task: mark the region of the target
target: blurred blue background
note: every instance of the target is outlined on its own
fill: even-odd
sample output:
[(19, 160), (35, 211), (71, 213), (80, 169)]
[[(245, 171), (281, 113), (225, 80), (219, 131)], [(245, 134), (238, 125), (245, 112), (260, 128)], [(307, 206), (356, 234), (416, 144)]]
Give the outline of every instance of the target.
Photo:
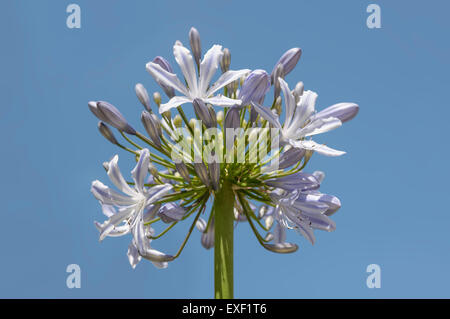
[[(68, 29), (66, 23), (68, 1), (9, 1), (1, 3), (0, 35), (2, 39), (0, 85), (1, 104), (0, 109), (2, 228), (1, 232), (0, 297), (73, 298), (213, 298), (213, 252), (201, 248), (199, 232), (195, 232), (181, 257), (164, 270), (158, 270), (144, 260), (132, 271), (126, 256), (130, 236), (99, 242), (93, 220), (104, 220), (98, 204), (89, 191), (91, 181), (97, 179), (109, 183), (101, 164), (117, 152), (124, 175), (133, 168), (130, 156), (106, 141), (96, 130), (97, 121), (87, 108), (87, 101), (102, 99), (115, 104), (135, 127), (141, 128), (139, 117), (142, 108), (135, 96), (134, 85), (140, 81), (152, 92), (159, 89), (145, 69), (145, 64), (157, 55), (165, 56), (173, 65), (172, 46), (177, 38), (187, 45), (189, 28), (193, 25), (200, 31), (204, 51), (216, 42), (232, 50), (232, 68), (262, 68), (269, 71), (284, 51), (297, 45), (304, 50), (297, 68), (286, 77), (292, 88), (301, 79), (307, 88), (319, 92), (318, 109), (343, 101), (357, 102), (361, 108), (358, 117), (337, 130), (322, 136), (318, 140), (349, 153), (339, 158), (314, 156), (307, 171), (321, 169), (327, 174), (321, 190), (339, 196), (344, 207), (333, 217), (338, 227), (334, 233), (317, 232), (317, 242), (313, 247), (303, 238), (294, 233), (288, 238), (301, 246), (297, 254), (275, 255), (260, 247), (247, 224), (239, 224), (235, 234), (235, 296), (239, 298), (413, 298), (450, 297), (450, 251), (448, 235), (450, 212), (446, 205), (449, 189), (448, 146), (450, 109), (448, 102), (450, 44), (448, 40), (450, 3), (443, 1), (215, 1), (72, 1), (81, 7), (81, 29)], [(187, 224), (176, 228), (155, 247), (174, 252), (184, 237)], [(68, 289), (66, 285), (66, 266), (79, 263), (82, 273), (81, 289)], [(366, 8), (372, 2), (381, 6), (382, 29), (368, 29)], [(366, 267), (373, 263), (381, 266), (381, 289), (368, 289)]]

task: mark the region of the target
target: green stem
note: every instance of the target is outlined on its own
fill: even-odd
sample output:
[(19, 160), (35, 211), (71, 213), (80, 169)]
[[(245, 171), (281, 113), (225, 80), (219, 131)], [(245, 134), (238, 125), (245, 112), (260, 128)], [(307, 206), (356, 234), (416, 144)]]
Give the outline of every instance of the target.
[(214, 205), (215, 230), (214, 266), (215, 288), (215, 299), (233, 299), (233, 238), (234, 206), (235, 198), (231, 183), (225, 180), (223, 183), (221, 188), (216, 195)]

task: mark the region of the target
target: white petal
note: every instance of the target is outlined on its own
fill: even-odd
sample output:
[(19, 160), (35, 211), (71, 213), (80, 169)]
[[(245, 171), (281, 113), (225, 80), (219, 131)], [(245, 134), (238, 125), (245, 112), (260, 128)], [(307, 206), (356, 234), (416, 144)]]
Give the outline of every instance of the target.
[(233, 71), (231, 70), (226, 72), (222, 74), (219, 78), (208, 90), (206, 94), (206, 96), (210, 96), (218, 90), (230, 83), (238, 79), (246, 74), (250, 72), (250, 70), (248, 69), (243, 69), (241, 70)]
[(227, 107), (235, 105), (239, 105), (241, 104), (241, 100), (236, 99), (232, 99), (222, 95), (217, 95), (215, 96), (210, 98), (206, 98), (202, 100), (206, 103), (208, 103), (218, 106)]
[(115, 155), (108, 165), (108, 170), (107, 174), (116, 187), (120, 190), (126, 194), (130, 196), (135, 196), (136, 192), (129, 186), (123, 177), (118, 166), (118, 155)]
[(96, 198), (103, 204), (121, 206), (127, 206), (135, 204), (135, 200), (130, 197), (122, 195), (100, 182), (101, 181), (95, 180), (97, 181), (92, 182), (91, 191)]
[(121, 209), (102, 225), (102, 229), (100, 235), (100, 241), (101, 241), (113, 231), (115, 226), (116, 226), (122, 222), (133, 214), (135, 210), (135, 206), (132, 206)]
[(129, 245), (127, 254), (131, 267), (134, 269), (141, 259), (141, 257), (139, 254), (133, 239), (133, 241)]
[(282, 90), (285, 101), (284, 100), (286, 111), (284, 127), (289, 127), (293, 118), (296, 106), (295, 99), (294, 95), (291, 92), (289, 88), (287, 83), (281, 78), (278, 78), (279, 81), (281, 89)]
[(101, 204), (103, 213), (106, 217), (110, 217), (116, 213), (116, 210), (113, 205)]
[(170, 184), (164, 184), (160, 185), (157, 185), (150, 188), (148, 192), (147, 199), (147, 205), (159, 200), (162, 197), (170, 191), (172, 190), (173, 186)]
[(179, 106), (186, 103), (192, 102), (192, 100), (184, 96), (175, 96), (169, 100), (170, 101), (164, 104), (161, 104), (159, 110), (160, 114), (161, 114), (171, 109)]
[(281, 128), (281, 124), (280, 124), (278, 116), (274, 113), (272, 111), (270, 108), (259, 105), (258, 103), (252, 102), (251, 104), (260, 115), (276, 128)]
[(199, 92), (206, 92), (213, 76), (218, 68), (219, 62), (223, 54), (222, 51), (222, 46), (218, 45), (213, 45), (208, 51), (205, 55), (202, 61), (200, 66), (199, 87)]
[(185, 95), (189, 94), (186, 87), (182, 84), (176, 75), (163, 69), (161, 66), (153, 62), (149, 62), (146, 66), (146, 70), (150, 73), (155, 80), (160, 83), (173, 88)]
[(299, 137), (303, 137), (315, 135), (319, 134), (324, 133), (337, 128), (341, 126), (343, 124), (342, 123), (339, 119), (332, 117), (328, 118), (324, 118), (326, 119), (320, 118), (315, 120), (307, 125), (303, 128), (297, 132), (298, 136)]
[(310, 116), (314, 113), (317, 96), (315, 92), (307, 90), (303, 93), (298, 104), (295, 110), (295, 113), (291, 121), (289, 126), (284, 125), (284, 132), (287, 138), (294, 138), (299, 129), (303, 127)]
[(145, 192), (144, 191), (143, 189), (145, 181), (145, 178), (147, 174), (148, 170), (150, 157), (149, 150), (147, 149), (142, 149), (140, 152), (140, 156), (138, 161), (135, 167), (132, 171), (132, 176), (136, 186), (135, 186), (137, 190), (141, 193)]
[(290, 141), (291, 145), (295, 147), (303, 148), (307, 150), (311, 150), (323, 155), (334, 157), (336, 156), (340, 156), (346, 153), (346, 152), (333, 149), (325, 145), (321, 144), (319, 144), (311, 140), (305, 140), (301, 141)]
[(173, 49), (173, 53), (177, 62), (178, 63), (185, 78), (192, 96), (196, 96), (198, 91), (197, 76), (193, 58), (190, 51), (182, 45), (174, 45)]

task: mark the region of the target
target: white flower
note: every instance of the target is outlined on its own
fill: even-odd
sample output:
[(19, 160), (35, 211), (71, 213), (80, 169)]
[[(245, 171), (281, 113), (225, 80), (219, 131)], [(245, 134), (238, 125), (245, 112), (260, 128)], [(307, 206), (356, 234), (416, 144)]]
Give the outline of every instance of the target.
[(315, 103), (318, 95), (312, 91), (305, 91), (300, 98), (298, 103), (295, 102), (295, 98), (289, 88), (287, 83), (281, 78), (279, 78), (280, 85), (284, 96), (286, 109), (285, 120), (283, 125), (280, 124), (278, 116), (272, 112), (269, 108), (260, 105), (256, 103), (252, 103), (258, 113), (272, 124), (275, 128), (279, 128), (281, 133), (280, 142), (289, 144), (298, 148), (315, 151), (328, 156), (339, 156), (345, 154), (345, 152), (333, 149), (322, 144), (317, 143), (312, 140), (308, 140), (305, 138), (329, 131), (341, 126), (342, 122), (338, 118), (334, 117), (319, 118), (314, 117), (315, 111)]
[(139, 160), (132, 172), (132, 176), (135, 184), (133, 188), (128, 185), (121, 173), (118, 166), (118, 157), (116, 154), (111, 161), (106, 164), (107, 168), (107, 174), (112, 182), (124, 195), (112, 189), (97, 180), (92, 183), (91, 191), (94, 195), (101, 203), (103, 212), (108, 218), (103, 224), (95, 222), (96, 227), (100, 232), (100, 241), (109, 236), (121, 236), (131, 232), (133, 235), (133, 240), (128, 253), (131, 265), (135, 268), (136, 263), (141, 259), (137, 257), (136, 252), (141, 256), (152, 261), (159, 267), (163, 267), (166, 260), (171, 259), (169, 256), (150, 248), (150, 242), (145, 234), (144, 217), (146, 210), (153, 210), (154, 206), (153, 203), (157, 201), (172, 189), (172, 185), (168, 184), (157, 185), (150, 188), (144, 186), (145, 181), (148, 171), (150, 156), (148, 149), (144, 149), (140, 151)]
[(152, 62), (147, 63), (146, 68), (158, 83), (171, 87), (184, 95), (182, 96), (175, 96), (166, 103), (160, 106), (160, 113), (164, 113), (170, 109), (192, 101), (197, 98), (201, 99), (206, 103), (219, 106), (227, 106), (240, 105), (242, 101), (233, 99), (220, 95), (213, 96), (214, 93), (228, 84), (238, 79), (251, 70), (246, 69), (235, 71), (228, 71), (222, 74), (216, 82), (210, 86), (210, 82), (217, 69), (223, 53), (221, 45), (213, 45), (205, 55), (200, 65), (200, 73), (198, 77), (194, 60), (189, 50), (180, 44), (174, 44), (173, 51), (176, 60), (180, 67), (187, 84), (187, 87), (180, 81), (176, 75), (163, 69), (159, 64)]

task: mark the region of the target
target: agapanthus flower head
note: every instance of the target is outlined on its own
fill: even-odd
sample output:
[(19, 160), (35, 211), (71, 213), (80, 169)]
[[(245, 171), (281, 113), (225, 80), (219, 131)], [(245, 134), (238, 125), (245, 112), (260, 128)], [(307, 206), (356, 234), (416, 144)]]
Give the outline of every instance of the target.
[[(214, 45), (202, 56), (199, 32), (193, 27), (188, 34), (192, 53), (178, 40), (172, 48), (175, 58), (184, 78), (178, 78), (167, 60), (158, 56), (145, 67), (169, 98), (164, 104), (160, 92), (153, 92), (153, 99), (162, 116), (152, 112), (148, 93), (143, 84), (135, 85), (136, 95), (145, 109), (141, 114), (141, 121), (146, 135), (132, 128), (117, 108), (106, 102), (89, 102), (89, 108), (100, 121), (99, 130), (106, 139), (131, 155), (137, 164), (131, 173), (131, 179), (125, 179), (119, 169), (117, 155), (103, 165), (116, 190), (96, 180), (92, 184), (91, 191), (100, 203), (107, 220), (103, 223), (95, 222), (101, 239), (131, 234), (132, 238), (127, 255), (133, 269), (142, 258), (150, 260), (159, 268), (164, 268), (181, 254), (194, 228), (201, 232), (201, 243), (207, 250), (223, 242), (223, 222), (227, 217), (235, 228), (241, 223), (248, 223), (260, 244), (267, 250), (278, 253), (291, 253), (297, 251), (298, 244), (286, 242), (286, 229), (295, 229), (309, 241), (315, 243), (314, 230), (333, 231), (337, 225), (329, 218), (342, 206), (338, 198), (320, 191), (325, 173), (318, 171), (309, 174), (305, 168), (315, 152), (331, 156), (345, 154), (313, 141), (311, 137), (335, 129), (356, 116), (360, 107), (354, 103), (339, 103), (316, 113), (317, 93), (306, 89), (300, 80), (292, 91), (285, 79), (298, 62), (302, 51), (298, 48), (289, 49), (280, 59), (270, 75), (263, 69), (230, 71), (230, 50)], [(191, 226), (179, 250), (173, 254), (166, 254), (154, 249), (150, 244), (161, 238), (179, 223), (191, 222)], [(191, 103), (195, 118), (188, 118), (181, 105)], [(223, 73), (212, 83), (219, 64)], [(117, 129), (120, 135), (115, 136), (110, 127)], [(211, 208), (210, 214), (205, 213), (207, 206)], [(217, 111), (217, 105), (224, 108)], [(272, 87), (274, 94), (269, 96)]]

